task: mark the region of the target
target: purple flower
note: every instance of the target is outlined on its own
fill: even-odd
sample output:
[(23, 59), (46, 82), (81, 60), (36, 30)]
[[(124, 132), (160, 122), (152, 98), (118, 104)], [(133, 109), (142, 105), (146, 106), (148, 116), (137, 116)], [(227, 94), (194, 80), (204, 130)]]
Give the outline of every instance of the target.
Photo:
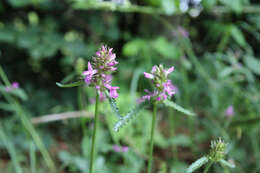
[(10, 92), (15, 89), (18, 89), (19, 87), (19, 83), (17, 82), (12, 82), (11, 86), (9, 86), (5, 87), (6, 92)]
[(117, 89), (119, 89), (119, 87), (115, 86), (111, 86), (112, 81), (112, 77), (111, 73), (112, 73), (118, 69), (114, 66), (118, 64), (118, 62), (114, 59), (116, 59), (116, 55), (117, 54), (113, 53), (113, 48), (109, 48), (106, 46), (102, 45), (100, 49), (96, 52), (96, 57), (93, 57), (93, 63), (88, 62), (88, 70), (83, 72), (82, 74), (87, 85), (92, 86), (97, 90), (100, 95), (101, 98), (105, 96), (104, 91), (109, 90), (110, 97), (115, 98), (119, 97), (118, 96)]
[(187, 32), (184, 28), (179, 26), (178, 29), (177, 27), (178, 32), (182, 37), (187, 38), (189, 37), (189, 32)]
[(16, 89), (19, 88), (19, 83), (17, 82), (13, 82), (12, 84), (12, 88)]
[(146, 78), (153, 79), (154, 77), (155, 76), (149, 73), (145, 72), (144, 73), (144, 77)]
[(164, 88), (164, 92), (166, 92), (169, 96), (173, 96), (171, 95), (175, 94), (175, 88), (173, 84), (172, 85), (171, 80), (166, 81), (168, 82), (163, 83)]
[(170, 67), (169, 69), (164, 69), (162, 65), (158, 65), (160, 66), (153, 66), (151, 72), (151, 73), (144, 72), (144, 77), (152, 80), (155, 88), (153, 92), (146, 90), (145, 91), (147, 94), (138, 99), (138, 103), (145, 102), (143, 101), (150, 100), (154, 100), (158, 102), (165, 100), (168, 96), (170, 97), (175, 94), (175, 87), (172, 83), (171, 80), (167, 79), (168, 75), (174, 71), (174, 67)]
[(109, 89), (110, 91), (110, 96), (113, 98), (117, 98), (118, 96), (117, 89), (118, 89), (120, 88), (116, 86), (114, 87), (111, 86)]
[(120, 152), (121, 151), (121, 147), (117, 145), (114, 145), (113, 148), (115, 152)]
[(123, 147), (116, 145), (114, 145), (113, 148), (114, 151), (117, 152), (128, 152), (129, 148), (128, 146), (121, 146)]
[(128, 152), (129, 148), (128, 146), (123, 146), (122, 148), (122, 152)]
[(85, 76), (85, 83), (88, 85), (91, 83), (93, 75), (97, 73), (97, 70), (94, 69), (94, 71), (90, 62), (88, 62), (88, 70), (83, 72), (82, 74)]
[(225, 115), (228, 117), (233, 117), (235, 113), (234, 109), (232, 105), (228, 106), (228, 107), (225, 111)]

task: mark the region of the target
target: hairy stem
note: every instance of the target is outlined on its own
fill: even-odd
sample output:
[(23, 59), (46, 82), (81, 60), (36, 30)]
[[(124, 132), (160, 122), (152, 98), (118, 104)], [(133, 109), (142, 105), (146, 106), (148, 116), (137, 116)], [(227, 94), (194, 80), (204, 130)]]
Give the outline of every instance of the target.
[(151, 132), (150, 143), (149, 158), (148, 169), (148, 173), (151, 173), (152, 169), (153, 153), (154, 137), (154, 133), (156, 124), (156, 120), (157, 106), (155, 103), (153, 106), (153, 110), (152, 125)]
[(209, 170), (212, 164), (212, 162), (209, 162), (206, 166), (203, 172), (203, 173), (207, 173)]
[(90, 165), (90, 169), (89, 173), (93, 173), (94, 162), (95, 148), (95, 144), (96, 136), (98, 121), (98, 111), (99, 99), (99, 95), (97, 91), (96, 93), (96, 97), (95, 112), (94, 125), (94, 129), (92, 137), (91, 155)]

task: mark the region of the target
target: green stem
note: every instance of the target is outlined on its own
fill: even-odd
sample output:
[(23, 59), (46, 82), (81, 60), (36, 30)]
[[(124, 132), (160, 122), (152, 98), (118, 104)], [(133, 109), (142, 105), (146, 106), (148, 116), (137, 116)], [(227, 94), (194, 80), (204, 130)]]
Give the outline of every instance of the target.
[(148, 169), (148, 173), (151, 173), (152, 169), (153, 153), (154, 137), (154, 133), (156, 124), (156, 120), (157, 106), (155, 103), (153, 109), (152, 125), (151, 132), (150, 143), (149, 158)]
[(207, 173), (209, 170), (212, 164), (212, 162), (209, 162), (206, 166), (203, 172), (203, 173)]
[(96, 98), (95, 111), (94, 126), (94, 130), (92, 138), (91, 154), (90, 167), (90, 169), (89, 173), (93, 173), (94, 161), (95, 146), (96, 134), (98, 122), (98, 109), (99, 99), (99, 95), (97, 91), (96, 94)]

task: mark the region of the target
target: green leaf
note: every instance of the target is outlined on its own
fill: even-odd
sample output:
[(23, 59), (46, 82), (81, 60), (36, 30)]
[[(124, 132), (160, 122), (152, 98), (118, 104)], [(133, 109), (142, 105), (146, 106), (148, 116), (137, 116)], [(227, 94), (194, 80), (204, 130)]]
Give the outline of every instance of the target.
[(108, 93), (107, 90), (105, 93), (107, 98), (108, 98), (110, 105), (110, 106), (112, 110), (116, 115), (120, 120), (122, 117), (120, 114), (119, 110), (116, 103), (115, 99), (111, 98)]
[(2, 102), (0, 102), (0, 110), (10, 111), (14, 111), (16, 109), (14, 109), (13, 105)]
[(147, 104), (147, 102), (144, 102), (138, 105), (127, 113), (124, 117), (123, 115), (122, 118), (114, 125), (114, 129), (115, 131), (119, 131), (119, 129), (126, 125), (129, 121), (135, 117), (135, 115), (137, 115)]
[(258, 75), (260, 75), (260, 60), (257, 59), (249, 55), (245, 57), (244, 60), (247, 67), (251, 70)]
[(191, 116), (195, 116), (196, 114), (192, 112), (191, 112), (188, 110), (187, 110), (173, 102), (169, 100), (165, 100), (164, 103), (165, 105), (174, 109), (187, 115)]
[(235, 165), (223, 159), (221, 159), (220, 162), (221, 163), (226, 166), (231, 168), (235, 168)]
[(234, 40), (242, 47), (244, 47), (246, 44), (246, 42), (243, 34), (239, 28), (234, 25), (232, 25), (231, 30), (231, 35)]
[(198, 169), (209, 161), (209, 159), (205, 156), (203, 157), (202, 157), (193, 163), (187, 168), (186, 173), (191, 173)]
[(56, 82), (56, 85), (63, 88), (66, 88), (79, 86), (84, 84), (84, 81), (78, 81), (76, 82), (71, 83), (67, 84), (64, 84)]

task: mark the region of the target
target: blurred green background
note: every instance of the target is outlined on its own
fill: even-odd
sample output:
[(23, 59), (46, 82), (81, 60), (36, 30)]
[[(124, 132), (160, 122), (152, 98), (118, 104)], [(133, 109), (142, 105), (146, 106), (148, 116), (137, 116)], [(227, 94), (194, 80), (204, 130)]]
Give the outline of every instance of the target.
[[(92, 88), (81, 87), (66, 89), (57, 87), (55, 83), (61, 81), (66, 82), (78, 79), (87, 61), (89, 61), (102, 44), (113, 47), (119, 61), (118, 70), (114, 75), (113, 84), (120, 86), (118, 102), (120, 112), (125, 113), (136, 104), (136, 99), (142, 95), (145, 88), (150, 88), (150, 83), (141, 75), (145, 71), (149, 71), (154, 64), (162, 64), (166, 67), (174, 66), (175, 70), (170, 77), (178, 89), (173, 101), (196, 113), (197, 117), (189, 117), (173, 110), (163, 107), (159, 108), (158, 123), (155, 136), (154, 171), (162, 173), (183, 173), (188, 165), (209, 151), (211, 140), (220, 137), (229, 143), (227, 160), (236, 163), (236, 168), (231, 169), (215, 164), (209, 172), (240, 173), (260, 173), (260, 152), (259, 147), (260, 123), (260, 84), (259, 80), (260, 70), (260, 53), (259, 49), (260, 37), (260, 4), (258, 0), (116, 0), (108, 1), (90, 0), (0, 0), (0, 173), (26, 172), (39, 173), (52, 172), (69, 173), (88, 172), (90, 141), (93, 128), (92, 116), (94, 109), (92, 101), (95, 96)], [(113, 132), (113, 126), (116, 120), (106, 100), (100, 107), (101, 115), (97, 141), (98, 153), (96, 160), (96, 172), (109, 173), (140, 173), (146, 171), (151, 117), (151, 109), (143, 110), (136, 118), (119, 132)], [(54, 117), (58, 113), (65, 113), (73, 118), (67, 118), (62, 114), (58, 121), (39, 122), (39, 118), (46, 115)], [(125, 153), (113, 151), (114, 144), (129, 146), (129, 151)], [(19, 82), (20, 88), (6, 93), (6, 88), (14, 81)], [(229, 106), (233, 106), (234, 113), (231, 117), (224, 113)], [(87, 115), (88, 118), (76, 118), (77, 115)], [(86, 133), (82, 134), (82, 125), (87, 128)]]

